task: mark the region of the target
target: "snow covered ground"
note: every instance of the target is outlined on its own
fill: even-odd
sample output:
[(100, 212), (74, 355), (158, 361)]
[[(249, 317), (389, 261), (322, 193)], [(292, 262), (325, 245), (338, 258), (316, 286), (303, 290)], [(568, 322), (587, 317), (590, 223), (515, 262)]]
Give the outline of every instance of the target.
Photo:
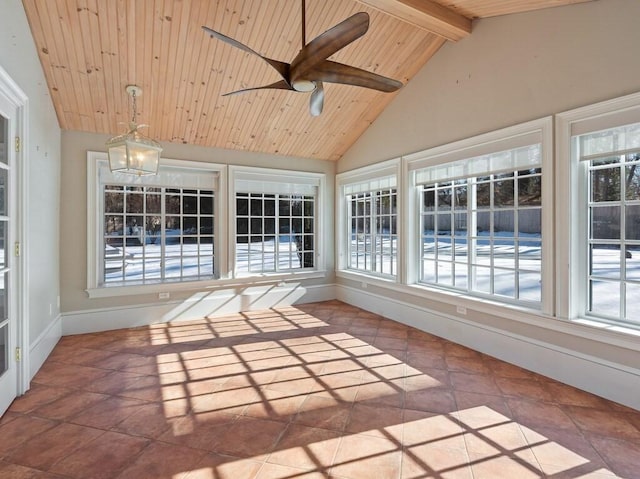
[[(161, 278), (161, 246), (157, 243), (135, 246), (127, 246), (124, 258), (122, 248), (107, 246), (105, 257), (106, 282), (152, 280)], [(300, 269), (300, 259), (295, 241), (287, 237), (278, 242), (278, 254), (276, 255), (276, 240), (261, 242), (236, 244), (236, 267), (238, 272), (276, 271), (276, 260), (279, 270)], [(165, 246), (166, 258), (166, 278), (213, 276), (214, 270), (213, 244), (170, 244)]]
[[(533, 236), (519, 244), (518, 271), (515, 266), (515, 246), (512, 240), (497, 239), (492, 246), (487, 239), (479, 240), (475, 250), (474, 261), (475, 290), (490, 293), (491, 276), (491, 251), (493, 255), (494, 292), (505, 297), (515, 297), (516, 273), (518, 277), (519, 298), (531, 301), (540, 301), (541, 263), (541, 250), (538, 237)], [(300, 260), (296, 244), (290, 237), (282, 237), (278, 243), (278, 255), (275, 240), (236, 244), (236, 272), (243, 273), (269, 271), (280, 271), (300, 268)], [(122, 257), (122, 248), (107, 246), (106, 257), (106, 282), (132, 281), (161, 279), (160, 245), (148, 244), (144, 246), (126, 246), (126, 257)], [(593, 310), (595, 314), (615, 317), (620, 299), (620, 250), (602, 249), (593, 249), (593, 272), (606, 280), (593, 282)], [(213, 244), (170, 244), (165, 247), (167, 255), (166, 278), (214, 276)], [(456, 237), (453, 246), (450, 241), (438, 236), (438, 258), (447, 260), (438, 262), (438, 280), (452, 286), (454, 278), (457, 287), (466, 288), (469, 280), (467, 239)], [(626, 284), (626, 298), (627, 318), (631, 321), (640, 323), (640, 285)], [(382, 271), (396, 271), (392, 251), (396, 251), (396, 244), (387, 239), (378, 244), (378, 262), (383, 261)], [(633, 251), (631, 257), (625, 259), (627, 279), (640, 281), (640, 251)], [(433, 271), (436, 249), (434, 241), (424, 241), (424, 271)], [(366, 244), (366, 251), (360, 241), (358, 253), (353, 253), (351, 258), (352, 264), (368, 264), (371, 260), (371, 243)], [(352, 250), (357, 252), (355, 239)], [(424, 280), (434, 280), (428, 276)]]

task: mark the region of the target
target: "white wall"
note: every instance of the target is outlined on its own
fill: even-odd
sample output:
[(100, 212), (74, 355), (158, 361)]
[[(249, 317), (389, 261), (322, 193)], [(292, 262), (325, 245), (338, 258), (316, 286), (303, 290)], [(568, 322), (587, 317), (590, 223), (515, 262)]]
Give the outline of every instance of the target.
[[(19, 0), (3, 0), (0, 9), (0, 64), (28, 97), (28, 137), (25, 144), (28, 167), (26, 172), (28, 179), (28, 197), (26, 206), (27, 224), (27, 249), (23, 249), (23, 254), (27, 255), (29, 295), (28, 300), (29, 343), (33, 347), (38, 343), (46, 340), (59, 315), (57, 302), (59, 294), (59, 188), (60, 166), (60, 129), (22, 4)], [(49, 343), (46, 348), (53, 346)]]
[[(640, 29), (636, 26), (640, 15), (640, 2), (636, 0), (606, 0), (475, 21), (471, 35), (458, 43), (446, 43), (414, 78), (338, 163), (337, 171), (342, 172), (586, 105), (640, 91)], [(348, 302), (426, 330), (636, 408), (640, 407), (640, 337), (603, 331), (553, 318), (416, 288), (373, 282), (364, 287), (362, 281), (340, 276), (337, 280), (338, 297)], [(457, 313), (457, 304), (466, 307), (466, 315)]]

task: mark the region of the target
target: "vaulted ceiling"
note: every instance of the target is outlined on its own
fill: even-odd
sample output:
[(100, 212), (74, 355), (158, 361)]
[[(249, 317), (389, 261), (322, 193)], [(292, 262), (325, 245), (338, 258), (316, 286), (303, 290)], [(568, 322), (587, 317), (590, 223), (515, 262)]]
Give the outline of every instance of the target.
[[(260, 90), (223, 98), (222, 93), (279, 81), (278, 74), (261, 59), (206, 35), (200, 27), (205, 25), (239, 41), (267, 57), (291, 63), (301, 47), (301, 2), (295, 0), (23, 0), (61, 129), (111, 134), (123, 133), (131, 116), (131, 102), (124, 89), (131, 83), (143, 88), (138, 101), (138, 122), (150, 125), (144, 133), (159, 141), (174, 142), (337, 161), (398, 93), (385, 93), (358, 87), (325, 83), (325, 109), (319, 117), (311, 117), (308, 106), (309, 94), (282, 90)], [(370, 15), (370, 28), (364, 36), (333, 55), (332, 59), (408, 83), (446, 41), (457, 41), (472, 34), (472, 19), (495, 16), (588, 1), (584, 0), (306, 0), (306, 37), (308, 41), (357, 12), (364, 11)]]

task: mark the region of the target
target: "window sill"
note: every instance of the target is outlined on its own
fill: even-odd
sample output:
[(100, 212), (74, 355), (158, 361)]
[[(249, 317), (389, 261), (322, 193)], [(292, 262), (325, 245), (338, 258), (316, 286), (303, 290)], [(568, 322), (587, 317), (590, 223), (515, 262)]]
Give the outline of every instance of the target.
[(279, 285), (290, 282), (314, 279), (321, 279), (326, 277), (326, 271), (306, 271), (308, 272), (264, 274), (236, 278), (214, 279), (199, 281), (191, 281), (168, 283), (117, 285), (89, 288), (85, 290), (90, 299), (104, 298), (177, 292), (200, 291), (205, 290), (210, 291), (222, 288), (251, 286), (258, 285)]
[(391, 285), (398, 285), (397, 278), (393, 276), (380, 275), (373, 273), (369, 273), (362, 271), (348, 269), (336, 271), (336, 276), (339, 277), (356, 281), (360, 281), (364, 284), (370, 284), (374, 285), (378, 283), (385, 287), (389, 287)]
[(608, 331), (620, 334), (635, 336), (640, 340), (640, 327), (627, 326), (623, 324), (616, 324), (602, 320), (602, 321), (595, 318), (576, 318), (578, 319), (571, 320), (571, 322), (591, 328), (594, 328), (603, 331)]
[[(635, 351), (640, 348), (640, 330), (585, 318), (566, 319), (546, 314), (538, 310), (510, 303), (502, 303), (497, 301), (466, 295), (460, 293), (432, 288), (422, 285), (414, 284), (408, 285), (345, 271), (338, 271), (335, 276), (349, 280), (362, 282), (363, 290), (368, 285), (411, 296), (424, 300), (454, 305), (454, 313), (444, 312), (462, 320), (473, 322), (473, 313), (476, 312), (549, 330)], [(466, 309), (466, 315), (461, 315), (455, 312), (457, 305)]]
[(451, 303), (467, 308), (468, 313), (475, 311), (545, 329), (632, 350), (637, 350), (640, 346), (640, 331), (620, 326), (616, 327), (606, 323), (581, 318), (571, 319), (561, 318), (547, 314), (541, 311), (518, 305), (446, 291), (436, 290), (423, 285), (409, 285), (403, 288), (404, 292), (436, 301)]

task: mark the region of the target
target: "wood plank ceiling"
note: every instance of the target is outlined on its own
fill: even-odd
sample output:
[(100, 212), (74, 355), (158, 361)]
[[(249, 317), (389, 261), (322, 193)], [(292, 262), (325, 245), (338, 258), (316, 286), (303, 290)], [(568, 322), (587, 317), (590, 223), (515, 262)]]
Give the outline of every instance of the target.
[[(22, 0), (62, 129), (111, 134), (122, 133), (131, 117), (131, 101), (124, 91), (127, 84), (136, 84), (144, 90), (138, 101), (138, 122), (150, 125), (145, 134), (161, 142), (173, 142), (337, 161), (396, 95), (356, 87), (325, 83), (325, 107), (321, 117), (311, 117), (308, 111), (309, 94), (278, 90), (264, 90), (226, 97), (220, 96), (229, 91), (268, 84), (279, 80), (278, 74), (258, 58), (207, 36), (200, 28), (203, 24), (242, 42), (263, 55), (289, 63), (301, 48), (301, 15), (299, 0)], [(407, 83), (448, 39), (457, 40), (468, 34), (473, 19), (587, 1), (574, 0), (307, 0), (307, 42), (359, 10), (370, 14), (370, 29), (365, 35), (330, 58)]]

